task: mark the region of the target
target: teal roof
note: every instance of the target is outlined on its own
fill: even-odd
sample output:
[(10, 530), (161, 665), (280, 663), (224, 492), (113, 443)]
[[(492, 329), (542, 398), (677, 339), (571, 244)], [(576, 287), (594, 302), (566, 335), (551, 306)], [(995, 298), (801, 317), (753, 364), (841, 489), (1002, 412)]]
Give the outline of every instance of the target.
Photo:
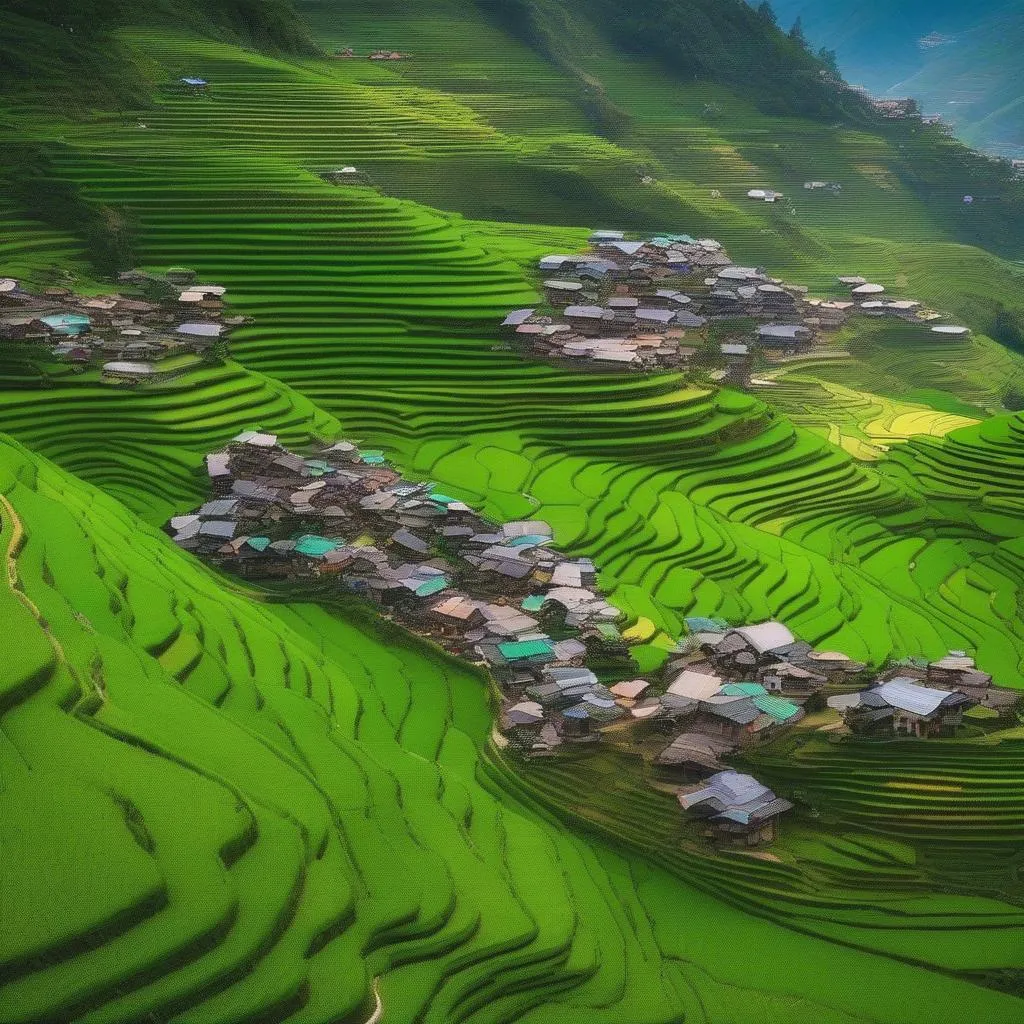
[(524, 535), (512, 539), (507, 542), (509, 546), (513, 547), (528, 546), (535, 546), (552, 541), (550, 536), (542, 535)]
[(530, 595), (521, 601), (521, 607), (523, 611), (530, 612), (540, 611), (547, 599), (545, 595)]
[(728, 624), (724, 619), (718, 618), (698, 616), (684, 618), (684, 622), (690, 633), (703, 632), (723, 632), (728, 628)]
[(416, 595), (420, 597), (427, 597), (439, 593), (448, 587), (449, 583), (446, 577), (441, 574), (426, 581), (418, 586), (415, 591)]
[(762, 685), (754, 682), (739, 682), (737, 683), (728, 683), (722, 686), (718, 693), (729, 696), (743, 696), (750, 697), (754, 705), (763, 713), (768, 715), (780, 723), (789, 720), (801, 710), (796, 704), (766, 691)]
[(248, 537), (247, 544), (253, 549), (260, 552), (266, 550), (270, 543), (270, 539), (267, 537), (258, 536), (256, 537)]
[(534, 640), (530, 641), (512, 641), (500, 643), (497, 649), (506, 660), (513, 661), (538, 656), (550, 655), (554, 653), (552, 645), (547, 640)]
[(446, 506), (458, 500), (439, 492), (430, 494), (430, 500)]
[(766, 695), (767, 692), (763, 686), (755, 682), (725, 683), (721, 688), (720, 693), (724, 695), (735, 696), (752, 696)]
[(90, 317), (84, 314), (70, 313), (63, 314), (52, 314), (40, 318), (41, 322), (51, 327), (55, 327), (67, 325), (87, 325), (91, 323)]
[(297, 540), (294, 550), (300, 554), (312, 557), (322, 557), (339, 546), (337, 542), (315, 535), (304, 535)]
[(795, 715), (799, 713), (800, 709), (796, 704), (775, 695), (765, 693), (761, 695), (756, 695), (752, 697), (753, 704), (761, 711), (781, 723), (787, 721)]

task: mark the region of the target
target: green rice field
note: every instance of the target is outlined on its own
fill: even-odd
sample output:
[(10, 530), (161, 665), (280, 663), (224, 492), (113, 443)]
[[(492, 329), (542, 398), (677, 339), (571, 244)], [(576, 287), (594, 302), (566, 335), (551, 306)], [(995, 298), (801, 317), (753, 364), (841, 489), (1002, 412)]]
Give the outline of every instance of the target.
[[(493, 695), (484, 674), (347, 603), (329, 607), (240, 588), (176, 548), (157, 527), (206, 495), (205, 453), (257, 425), (293, 448), (346, 435), (383, 449), (398, 467), (499, 518), (544, 517), (566, 549), (594, 558), (612, 602), (657, 626), (654, 639), (633, 649), (641, 669), (657, 667), (693, 613), (747, 622), (778, 616), (803, 639), (872, 663), (967, 648), (1001, 685), (1024, 687), (1024, 418), (1005, 409), (1006, 388), (1024, 380), (1024, 359), (986, 336), (995, 302), (1020, 302), (1021, 266), (973, 245), (905, 181), (900, 144), (882, 133), (767, 115), (723, 85), (679, 82), (578, 24), (560, 62), (513, 38), (466, 0), (432, 0), (430, 18), (395, 2), (299, 5), (325, 49), (395, 47), (413, 55), (393, 64), (274, 55), (164, 26), (119, 32), (153, 86), (150, 106), (69, 116), (7, 100), (2, 120), (12, 139), (44, 148), (57, 175), (89, 206), (124, 216), (140, 267), (193, 266), (253, 322), (232, 334), (230, 360), (132, 391), (102, 384), (96, 372), (46, 375), (0, 351), (0, 600), (11, 643), (0, 687), (0, 1023), (314, 1024), (601, 1021), (610, 1024), (933, 1024), (1022, 1020), (1021, 739), (1014, 733), (931, 744), (834, 744), (807, 731), (792, 748), (759, 751), (755, 769), (798, 805), (772, 855), (718, 854), (693, 839), (670, 796), (650, 787), (639, 762), (603, 751), (521, 765), (492, 745)], [(935, 344), (925, 327), (854, 322), (829, 343), (841, 357), (788, 364), (746, 395), (682, 375), (592, 375), (527, 360), (501, 345), (496, 326), (509, 309), (538, 301), (537, 257), (581, 248), (596, 227), (685, 231), (720, 238), (735, 259), (836, 297), (835, 275), (856, 272), (949, 312), (974, 329), (969, 342)], [(41, 285), (68, 273), (82, 291), (108, 289), (76, 224), (46, 223), (6, 198), (0, 206), (0, 271)], [(584, 100), (596, 90), (625, 117), (619, 131), (601, 135)], [(356, 164), (364, 184), (330, 186), (316, 172)], [(168, 84), (186, 73), (210, 79), (209, 96), (188, 95)], [(793, 204), (750, 204), (748, 187), (780, 187)], [(802, 194), (810, 177), (843, 181), (841, 197)]]

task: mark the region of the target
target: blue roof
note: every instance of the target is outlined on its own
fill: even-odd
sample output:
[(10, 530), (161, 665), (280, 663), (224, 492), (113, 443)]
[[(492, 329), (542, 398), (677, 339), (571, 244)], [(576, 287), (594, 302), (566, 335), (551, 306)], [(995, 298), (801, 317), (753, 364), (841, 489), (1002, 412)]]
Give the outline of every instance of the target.
[(583, 705), (577, 705), (566, 709), (562, 713), (564, 717), (583, 720), (590, 717), (590, 711)]
[(206, 80), (194, 77), (183, 77), (178, 80), (184, 84), (196, 86), (204, 86), (208, 84)]

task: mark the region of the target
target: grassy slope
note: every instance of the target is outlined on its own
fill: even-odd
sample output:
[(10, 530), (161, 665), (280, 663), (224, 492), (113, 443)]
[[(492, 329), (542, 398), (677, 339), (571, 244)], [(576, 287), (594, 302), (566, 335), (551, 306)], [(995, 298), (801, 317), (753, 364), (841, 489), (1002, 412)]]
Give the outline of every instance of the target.
[[(110, 498), (6, 440), (0, 446), (4, 616), (22, 639), (7, 661), (1, 698), (5, 865), (0, 1000), (4, 1022), (76, 1018), (97, 1022), (180, 1015), (181, 1020), (362, 1020), (376, 975), (388, 1020), (554, 1021), (581, 1012), (598, 1020), (666, 1021), (692, 1011), (708, 1022), (754, 1020), (747, 993), (757, 992), (756, 1018), (783, 1021), (954, 1021), (965, 1011), (991, 1022), (1015, 1020), (1018, 1001), (890, 961), (787, 932), (710, 900), (663, 870), (626, 860), (598, 838), (582, 839), (513, 794), (518, 784), (497, 761), (480, 762), (491, 713), (476, 674), (359, 617), (335, 616), (313, 606), (266, 606), (233, 591)], [(800, 967), (799, 980), (771, 966), (779, 956)]]
[[(916, 200), (886, 176), (887, 142), (828, 130), (839, 172), (857, 174), (862, 234), (827, 206), (795, 222), (738, 198), (761, 177), (749, 157), (780, 175), (794, 141), (825, 131), (788, 121), (767, 132), (742, 100), (716, 89), (670, 86), (650, 67), (625, 75), (596, 38), (588, 62), (636, 119), (635, 135), (614, 145), (593, 135), (578, 105), (578, 83), (452, 5), (452, 22), (369, 17), (327, 38), (407, 47), (423, 55), (400, 69), (284, 61), (166, 32), (131, 33), (124, 41), (171, 75), (200, 67), (215, 84), (210, 101), (168, 96), (142, 117), (95, 116), (80, 124), (32, 120), (32, 134), (61, 138), (59, 172), (90, 200), (132, 210), (146, 264), (190, 263), (224, 284), (258, 323), (239, 336), (238, 363), (208, 373), (192, 393), (180, 384), (130, 394), (81, 378), (4, 391), (4, 428), (155, 522), (196, 501), (200, 453), (257, 421), (293, 443), (342, 429), (389, 446), (407, 467), (437, 477), (502, 515), (530, 511), (527, 490), (566, 540), (599, 556), (620, 602), (674, 630), (687, 607), (745, 617), (779, 612), (805, 635), (870, 655), (979, 644), (1007, 682), (1019, 678), (1017, 522), (1002, 490), (976, 471), (970, 433), (931, 446), (942, 488), (919, 487), (910, 458), (867, 467), (742, 395), (711, 396), (672, 377), (618, 379), (567, 374), (492, 351), (495, 316), (533, 294), (524, 266), (541, 251), (580, 244), (582, 228), (523, 228), (455, 217), (367, 190), (326, 187), (307, 169), (356, 160), (387, 190), (479, 217), (706, 230), (728, 240), (736, 256), (821, 282), (851, 261), (894, 284), (906, 273), (913, 294), (944, 296), (968, 318), (1014, 285), (1006, 264), (951, 241)], [(385, 972), (380, 988), (396, 1019), (452, 1019), (454, 1006), (486, 1020), (559, 1015), (558, 994), (609, 1019), (667, 1020), (685, 1010), (709, 1020), (940, 1020), (967, 1005), (981, 1020), (1013, 1020), (1020, 1003), (758, 922), (588, 840), (552, 828), (537, 806), (562, 814), (578, 792), (579, 780), (530, 778), (526, 805), (511, 800), (520, 780), (476, 755), (489, 722), (477, 678), (376, 632), (310, 608), (264, 609), (230, 595), (106, 498), (43, 464), (43, 500), (32, 499), (32, 457), (13, 447), (5, 456), (22, 482), (11, 494), (36, 543), (18, 571), (49, 622), (61, 611), (79, 680), (114, 677), (135, 714), (157, 706), (138, 695), (143, 680), (181, 679), (195, 714), (173, 737), (219, 735), (224, 714), (272, 748), (256, 770), (251, 749), (226, 743), (217, 766), (193, 747), (188, 762), (228, 780), (244, 797), (183, 837), (150, 804), (149, 781), (130, 790), (153, 841), (122, 802), (94, 798), (96, 859), (124, 858), (136, 920), (160, 919), (131, 950), (141, 959), (187, 936), (195, 967), (164, 960), (164, 977), (126, 997), (132, 1006), (192, 998), (194, 1020), (239, 1019), (243, 1007), (293, 997), (309, 979), (307, 1020), (368, 1003), (367, 976)], [(892, 947), (890, 922), (936, 909), (899, 902), (867, 926), (845, 907), (828, 937), (971, 972), (1006, 965), (992, 936), (975, 927), (981, 905), (961, 906), (959, 959), (925, 927)], [(730, 869), (683, 860), (667, 864), (703, 887), (807, 932), (826, 928), (807, 907), (811, 883), (744, 861)], [(926, 379), (946, 401), (967, 382), (980, 418), (999, 407), (991, 377), (1019, 364), (981, 340), (963, 369), (953, 352)], [(903, 338), (870, 335), (844, 371), (846, 386), (900, 388), (921, 373)], [(77, 244), (21, 217), (8, 239), (13, 259), (30, 270), (73, 253)], [(37, 1001), (97, 984), (100, 957), (88, 956), (55, 988), (50, 966), (21, 982)], [(986, 457), (1012, 476), (1011, 420), (984, 425)], [(243, 912), (207, 957), (194, 932), (233, 901)], [(230, 843), (256, 817), (262, 847), (249, 862)], [(7, 717), (48, 706), (54, 722), (70, 682), (60, 674), (54, 701), (20, 701)], [(123, 909), (128, 883), (84, 908), (96, 919)], [(298, 814), (292, 769), (303, 776), (301, 826), (280, 818), (278, 788)], [(769, 944), (794, 964), (822, 964), (784, 977), (762, 956)], [(23, 742), (46, 758), (47, 729), (27, 716)], [(712, 129), (697, 115), (709, 96), (722, 100), (728, 116)], [(121, 767), (103, 752), (103, 792), (121, 793)], [(173, 921), (159, 894), (183, 862)], [(257, 951), (262, 967), (248, 982), (228, 972)], [(672, 836), (676, 811), (638, 801)], [(97, 662), (92, 626), (123, 652)], [(331, 835), (332, 804), (346, 826), (317, 859), (319, 837)], [(655, 166), (657, 187), (636, 184), (637, 164)], [(50, 922), (84, 925), (57, 903)], [(85, 531), (49, 560), (39, 550)], [(136, 565), (126, 535), (147, 537)], [(438, 865), (423, 850), (441, 845), (451, 863)], [(92, 717), (114, 716), (122, 704), (109, 699)], [(880, 904), (872, 888), (843, 900)], [(57, 495), (85, 527), (61, 519)], [(881, 198), (901, 224), (872, 212)], [(178, 807), (198, 798), (176, 788)]]
[[(926, 297), (950, 296), (967, 313), (1014, 287), (1013, 271), (994, 258), (948, 241), (913, 196), (885, 178), (886, 141), (821, 128), (848, 173), (863, 168), (841, 201), (863, 216), (853, 227), (833, 209), (809, 205), (805, 221), (739, 199), (761, 176), (751, 158), (778, 172), (788, 150), (773, 138), (819, 131), (797, 121), (772, 124), (714, 88), (730, 116), (710, 128), (694, 113), (702, 88), (674, 86), (640, 64), (626, 76), (596, 38), (586, 59), (616, 103), (633, 111), (632, 150), (587, 133), (562, 74), (481, 22), (462, 32), (460, 59), (439, 54), (441, 39), (453, 39), (443, 18), (400, 22), (378, 17), (335, 37), (365, 47), (391, 40), (417, 55), (400, 72), (363, 62), (308, 63), (262, 57), (221, 44), (150, 31), (125, 39), (171, 73), (198, 66), (214, 83), (209, 99), (169, 94), (144, 120), (108, 116), (59, 127), (65, 143), (53, 161), (89, 201), (130, 211), (141, 259), (154, 266), (186, 262), (222, 282), (257, 323), (236, 336), (238, 362), (294, 389), (265, 399), (268, 379), (223, 376), (195, 395), (158, 389), (128, 396), (75, 379), (51, 391), (13, 394), (7, 419), (12, 432), (157, 518), (198, 483), (189, 477), (202, 445), (221, 440), (242, 420), (299, 425), (303, 395), (339, 419), (345, 429), (395, 449), (406, 466), (437, 478), (501, 515), (521, 514), (539, 501), (564, 540), (600, 556), (616, 598), (629, 612), (648, 614), (671, 635), (689, 609), (719, 610), (736, 619), (781, 614), (805, 636), (878, 661), (889, 654), (983, 646), (987, 663), (1009, 683), (1019, 679), (1019, 623), (978, 617), (957, 595), (965, 566), (1017, 532), (1007, 521), (981, 530), (970, 514), (952, 522), (869, 467), (738, 395), (712, 399), (670, 377), (620, 379), (573, 375), (492, 352), (495, 319), (534, 294), (521, 266), (546, 249), (579, 245), (583, 233), (466, 221), (361, 189), (337, 189), (320, 182), (308, 169), (355, 161), (388, 190), (403, 191), (477, 215), (497, 212), (483, 192), (461, 194), (461, 182), (488, 180), (509, 214), (566, 219), (553, 179), (576, 190), (572, 217), (713, 231), (741, 258), (820, 283), (860, 254), (855, 267)], [(998, 409), (992, 380), (1017, 371), (1017, 359), (981, 339), (971, 348), (975, 402)], [(96, 415), (119, 403), (134, 405), (127, 446)], [(866, 377), (881, 367), (886, 347), (866, 344), (850, 373)], [(998, 572), (989, 580), (997, 607), (1012, 604), (1017, 581)], [(931, 609), (922, 598), (936, 578), (951, 580), (950, 599)], [(937, 368), (931, 390), (959, 390), (967, 377)], [(169, 433), (170, 408), (198, 420), (185, 436)], [(652, 189), (635, 181), (640, 158), (662, 167)], [(875, 208), (883, 200), (903, 218), (899, 233)], [(954, 253), (964, 293), (950, 293), (948, 273)], [(159, 465), (165, 458), (181, 466), (171, 487)], [(65, 410), (62, 423), (38, 415), (44, 405)], [(893, 370), (897, 390), (918, 365)], [(232, 388), (252, 395), (244, 405), (230, 395)], [(519, 106), (518, 127), (502, 120)], [(834, 178), (838, 165), (816, 169)]]

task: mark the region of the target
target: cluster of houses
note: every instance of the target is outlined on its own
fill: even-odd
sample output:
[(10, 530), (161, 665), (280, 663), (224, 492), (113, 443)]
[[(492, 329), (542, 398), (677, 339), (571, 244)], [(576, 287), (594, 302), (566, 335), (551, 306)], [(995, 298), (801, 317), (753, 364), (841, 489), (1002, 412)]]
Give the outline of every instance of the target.
[(672, 785), (682, 806), (715, 841), (752, 846), (774, 839), (780, 816), (792, 806), (752, 778), (729, 769), (728, 757), (775, 738), (804, 718), (807, 708), (837, 707), (851, 733), (930, 737), (954, 733), (966, 708), (983, 703), (1002, 715), (1016, 706), (1013, 693), (999, 689), (959, 651), (930, 664), (907, 660), (873, 680), (864, 665), (834, 651), (817, 651), (777, 621), (734, 627), (719, 618), (686, 618), (686, 634), (662, 671), (637, 677), (618, 610), (604, 599), (591, 560), (569, 557), (552, 547), (552, 528), (542, 520), (492, 523), (427, 482), (407, 480), (388, 464), (382, 452), (342, 441), (305, 456), (287, 449), (271, 434), (248, 430), (205, 460), (214, 495), (194, 513), (174, 517), (168, 525), (176, 543), (223, 569), (254, 580), (299, 580), (366, 596), (403, 626), (488, 669), (500, 691), (499, 739), (528, 757), (549, 756), (564, 744), (620, 743), (645, 752), (658, 785)]
[[(367, 55), (368, 59), (374, 61), (394, 61), (407, 59), (412, 55), (384, 48), (380, 48), (371, 52)], [(352, 47), (345, 47), (335, 51), (332, 55), (334, 59), (352, 59), (358, 56)]]
[[(810, 352), (821, 333), (842, 327), (852, 313), (872, 317), (893, 317), (920, 324), (942, 318), (915, 300), (888, 298), (885, 288), (862, 277), (840, 277), (837, 282), (851, 292), (847, 300), (808, 297), (808, 289), (770, 277), (762, 268), (735, 265), (719, 241), (676, 234), (629, 241), (621, 231), (593, 232), (587, 253), (545, 255), (539, 262), (545, 298), (543, 307), (512, 310), (501, 324), (507, 335), (535, 356), (608, 368), (647, 371), (681, 369), (697, 363), (716, 369), (712, 375), (738, 386), (749, 385), (755, 352), (770, 359)], [(931, 330), (952, 337), (966, 337), (969, 329), (942, 323)], [(708, 324), (721, 323), (724, 339), (713, 345), (708, 340)], [(807, 187), (830, 187), (828, 183), (809, 182)]]
[(223, 286), (197, 283), (197, 273), (185, 268), (173, 268), (161, 275), (132, 271), (119, 275), (129, 294), (94, 296), (77, 294), (69, 288), (53, 287), (36, 294), (26, 289), (15, 278), (0, 278), (0, 341), (28, 347), (29, 354), (46, 361), (101, 368), (101, 378), (108, 383), (137, 384), (180, 375), (198, 361), (173, 357), (211, 357), (232, 328), (246, 322), (243, 317), (226, 315)]

